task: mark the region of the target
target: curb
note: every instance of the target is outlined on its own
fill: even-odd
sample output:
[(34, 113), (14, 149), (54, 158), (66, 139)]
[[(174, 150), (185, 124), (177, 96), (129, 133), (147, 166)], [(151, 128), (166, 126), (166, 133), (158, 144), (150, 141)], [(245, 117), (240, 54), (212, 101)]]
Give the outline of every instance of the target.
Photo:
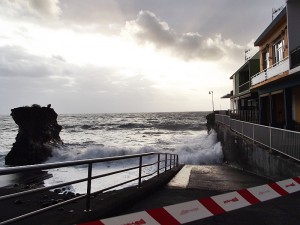
[(199, 220), (216, 215), (222, 214), (231, 211), (266, 201), (300, 191), (300, 176), (294, 178), (250, 188), (209, 197), (177, 204), (166, 206), (162, 208), (153, 209), (125, 215), (104, 219), (96, 221), (78, 224), (79, 225), (141, 225), (145, 224), (150, 225), (179, 225)]

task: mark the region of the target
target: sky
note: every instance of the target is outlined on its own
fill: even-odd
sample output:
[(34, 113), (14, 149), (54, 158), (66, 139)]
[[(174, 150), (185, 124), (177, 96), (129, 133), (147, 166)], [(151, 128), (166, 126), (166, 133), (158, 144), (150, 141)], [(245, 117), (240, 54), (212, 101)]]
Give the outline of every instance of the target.
[[(0, 0), (0, 115), (8, 115), (13, 108), (35, 104), (43, 106), (50, 104), (58, 114), (71, 113), (116, 113), (139, 112), (212, 111), (212, 99), (216, 110), (230, 108), (229, 99), (219, 98), (232, 90), (232, 81), (228, 78), (245, 63), (245, 49), (251, 49), (247, 57), (254, 54), (259, 50), (252, 45), (256, 39), (272, 21), (272, 8), (277, 8), (285, 4), (285, 0), (158, 0)], [(208, 94), (213, 90), (213, 96)]]

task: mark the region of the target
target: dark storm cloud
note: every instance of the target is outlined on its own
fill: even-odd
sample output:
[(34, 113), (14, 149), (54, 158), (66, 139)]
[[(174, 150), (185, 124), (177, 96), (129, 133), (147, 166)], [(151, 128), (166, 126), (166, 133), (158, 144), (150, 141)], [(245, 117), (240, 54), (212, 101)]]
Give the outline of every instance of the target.
[(83, 30), (87, 32), (103, 32), (116, 34), (124, 25), (126, 21), (134, 20), (139, 11), (149, 11), (160, 17), (162, 21), (167, 21), (168, 24), (179, 33), (200, 33), (205, 37), (213, 37), (217, 34), (221, 34), (226, 39), (231, 38), (234, 42), (245, 45), (252, 39), (255, 39), (271, 21), (271, 16), (272, 8), (284, 4), (285, 0), (267, 0), (263, 1), (257, 0), (247, 0), (243, 1), (227, 0), (209, 0), (205, 1), (193, 0), (186, 1), (166, 0), (162, 1), (158, 0), (151, 1), (147, 0), (62, 0), (0, 0), (0, 7), (2, 3), (7, 8), (13, 4), (14, 12), (8, 15), (20, 15), (25, 19), (33, 16), (38, 18), (49, 17), (59, 18), (65, 24), (69, 26), (73, 26), (81, 32)]
[(221, 34), (225, 39), (230, 38), (238, 43), (247, 44), (251, 39), (256, 38), (271, 21), (271, 16), (272, 8), (280, 6), (284, 4), (286, 0), (245, 0), (241, 1), (231, 0), (206, 0), (201, 1), (197, 0), (180, 1), (172, 0), (109, 0), (111, 1), (103, 0), (65, 0), (60, 2), (60, 6), (63, 11), (62, 18), (70, 23), (75, 22), (79, 24), (102, 24), (103, 31), (107, 30), (103, 24), (117, 24), (122, 27), (125, 21), (134, 20), (139, 11), (149, 11), (160, 17), (162, 21), (167, 21), (170, 27), (171, 27), (180, 33), (197, 32), (206, 37), (212, 37), (216, 34)]
[(174, 29), (170, 28), (166, 22), (160, 20), (154, 13), (147, 11), (140, 11), (136, 19), (131, 21), (127, 22), (124, 32), (132, 36), (142, 44), (147, 43), (153, 44), (156, 48), (170, 51), (172, 54), (185, 59), (186, 60), (195, 59), (210, 60), (214, 60), (221, 59), (225, 54), (229, 54), (228, 50), (232, 51), (241, 50), (240, 47), (229, 40), (224, 40), (219, 34), (212, 38), (204, 37), (198, 33), (177, 33)]
[(127, 23), (132, 26), (133, 26), (133, 28), (138, 30), (135, 33), (135, 35), (138, 39), (139, 40), (143, 42), (147, 41), (155, 43), (157, 46), (161, 46), (161, 47), (165, 46), (172, 45), (176, 42), (177, 36), (175, 32), (171, 29), (169, 27), (167, 23), (161, 21), (152, 13), (148, 11), (141, 11), (138, 15), (137, 19)]
[[(216, 34), (221, 34), (225, 39), (230, 38), (236, 42), (242, 44), (248, 43), (251, 39), (256, 38), (271, 21), (271, 16), (272, 8), (275, 8), (285, 4), (285, 0), (245, 0), (241, 1), (231, 0), (197, 0), (179, 1), (169, 0), (159, 1), (137, 0), (132, 0), (130, 6), (131, 11), (135, 11), (136, 13), (141, 10), (147, 10), (152, 12), (163, 20), (168, 22), (169, 26), (181, 33), (196, 32), (200, 33), (206, 37), (212, 37)], [(123, 5), (127, 4), (126, 1), (119, 1)]]

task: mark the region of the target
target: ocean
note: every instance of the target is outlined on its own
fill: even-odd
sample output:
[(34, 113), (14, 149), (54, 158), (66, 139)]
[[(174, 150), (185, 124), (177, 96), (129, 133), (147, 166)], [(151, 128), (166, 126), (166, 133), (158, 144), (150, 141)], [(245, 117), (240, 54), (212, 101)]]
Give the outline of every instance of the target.
[[(206, 116), (209, 112), (174, 112), (172, 113), (133, 113), (111, 114), (64, 114), (58, 115), (58, 124), (63, 126), (60, 136), (64, 143), (62, 147), (53, 150), (53, 156), (45, 163), (68, 161), (84, 159), (99, 158), (124, 155), (153, 152), (174, 153), (179, 155), (179, 163), (198, 165), (207, 164), (217, 164), (222, 163), (223, 157), (221, 145), (217, 140), (217, 134), (212, 130), (209, 134), (206, 129)], [(0, 116), (0, 168), (5, 167), (4, 158), (11, 148), (18, 131), (18, 127), (10, 116)], [(72, 178), (83, 178), (86, 174), (87, 168), (78, 166), (51, 170), (52, 178), (45, 180), (45, 185), (51, 185), (70, 180)], [(95, 191), (100, 187), (108, 186), (117, 180), (120, 182), (128, 177), (135, 176), (135, 171), (125, 174), (120, 174), (113, 178), (108, 178), (99, 182), (94, 182), (92, 186)], [(95, 173), (98, 172), (104, 173), (118, 168), (122, 168), (133, 162), (120, 162), (116, 163), (108, 163), (95, 166)], [(72, 191), (83, 193), (86, 189), (86, 184), (76, 184), (68, 188)]]

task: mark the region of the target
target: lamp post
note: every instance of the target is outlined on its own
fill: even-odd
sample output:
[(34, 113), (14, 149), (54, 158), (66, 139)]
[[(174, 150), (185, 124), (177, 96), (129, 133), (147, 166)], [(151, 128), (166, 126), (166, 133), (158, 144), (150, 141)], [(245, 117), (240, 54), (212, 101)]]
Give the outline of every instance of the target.
[(210, 93), (212, 96), (212, 101), (213, 113), (214, 111), (214, 103), (213, 96), (213, 91), (209, 91), (209, 95)]

